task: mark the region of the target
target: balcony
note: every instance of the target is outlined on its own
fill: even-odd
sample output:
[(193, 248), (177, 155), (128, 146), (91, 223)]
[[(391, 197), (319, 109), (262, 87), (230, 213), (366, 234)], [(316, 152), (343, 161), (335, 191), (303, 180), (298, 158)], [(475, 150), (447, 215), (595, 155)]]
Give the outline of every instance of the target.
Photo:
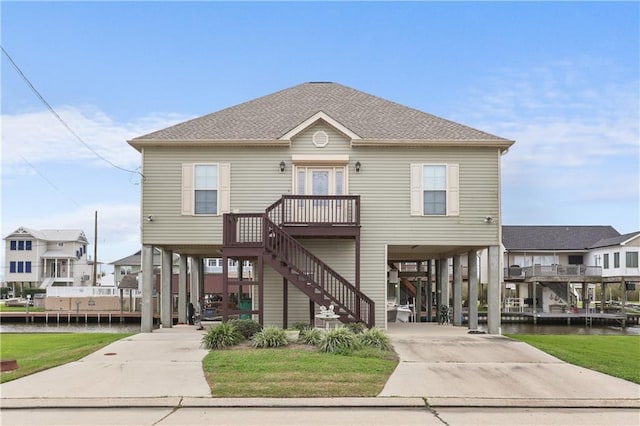
[(512, 266), (504, 269), (504, 279), (519, 279), (524, 280), (529, 278), (540, 277), (602, 277), (602, 268), (598, 266), (574, 265), (533, 265), (535, 266), (522, 267)]

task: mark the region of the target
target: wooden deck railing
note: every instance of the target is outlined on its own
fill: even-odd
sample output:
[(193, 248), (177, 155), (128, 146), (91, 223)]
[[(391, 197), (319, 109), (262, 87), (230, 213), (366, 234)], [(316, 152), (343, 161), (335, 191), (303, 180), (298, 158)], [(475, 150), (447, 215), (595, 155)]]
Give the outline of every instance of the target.
[(282, 226), (307, 225), (345, 225), (356, 226), (360, 225), (360, 196), (354, 195), (332, 196), (297, 195), (283, 195), (280, 199), (266, 209), (266, 213), (270, 220), (276, 224)]

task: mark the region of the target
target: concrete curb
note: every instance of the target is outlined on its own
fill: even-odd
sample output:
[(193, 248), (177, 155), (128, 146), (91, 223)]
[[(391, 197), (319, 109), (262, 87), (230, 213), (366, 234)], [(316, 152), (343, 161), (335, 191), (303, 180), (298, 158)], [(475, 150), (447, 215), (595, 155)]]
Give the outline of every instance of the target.
[(432, 398), (427, 398), (427, 405), (432, 408), (442, 407), (491, 408), (495, 408), (499, 407), (504, 408), (640, 408), (640, 398), (618, 398), (604, 399), (582, 398), (564, 398), (560, 399), (554, 398), (470, 398), (444, 397), (434, 397)]
[(281, 408), (304, 407), (324, 407), (341, 408), (358, 407), (381, 408), (423, 408), (427, 406), (423, 398), (385, 397), (355, 398), (217, 398), (179, 397), (152, 397), (150, 398), (2, 398), (0, 404), (3, 409), (31, 409), (54, 408), (154, 408), (196, 407), (209, 408)]
[(568, 399), (524, 398), (471, 398), (437, 397), (425, 399), (417, 397), (380, 397), (350, 398), (221, 398), (175, 397), (112, 398), (2, 398), (0, 404), (3, 409), (80, 408), (174, 408), (179, 407), (202, 408), (292, 408), (296, 407), (315, 408), (321, 407), (338, 408), (353, 408), (357, 407), (380, 408), (442, 408), (446, 407), (467, 408), (616, 408), (640, 409), (640, 398), (636, 399), (615, 398), (609, 399)]

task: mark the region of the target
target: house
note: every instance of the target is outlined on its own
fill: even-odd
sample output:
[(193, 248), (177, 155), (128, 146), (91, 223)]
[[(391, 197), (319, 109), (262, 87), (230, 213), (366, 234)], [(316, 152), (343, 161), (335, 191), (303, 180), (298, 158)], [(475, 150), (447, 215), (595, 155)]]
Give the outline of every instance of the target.
[[(584, 301), (605, 301), (606, 286), (621, 285), (628, 281), (635, 282), (639, 281), (638, 254), (640, 246), (640, 232), (622, 235), (611, 226), (503, 226), (504, 265), (508, 265), (504, 271), (506, 289), (505, 310), (514, 309), (531, 308), (540, 312), (567, 311), (572, 307), (585, 306)], [(605, 303), (599, 303), (600, 310), (604, 310)]]
[[(438, 266), (454, 261), (453, 282), (454, 318), (460, 309), (461, 259), (469, 257), (472, 268), (476, 268), (477, 251), (488, 248), (489, 297), (488, 332), (498, 334), (500, 323), (501, 244), (500, 161), (514, 142), (335, 83), (305, 83), (127, 141), (142, 154), (142, 193), (143, 331), (151, 331), (152, 255), (154, 247), (162, 250), (162, 259), (171, 259), (175, 252), (180, 255), (180, 296), (196, 302), (203, 296), (203, 258), (222, 258), (223, 298), (229, 301), (231, 285), (252, 296), (243, 306), (226, 308), (222, 316), (251, 315), (262, 324), (284, 326), (296, 321), (314, 322), (322, 307), (333, 305), (341, 322), (361, 321), (370, 326), (386, 327), (388, 290), (388, 273), (394, 264), (411, 261), (438, 272), (436, 281), (417, 285), (418, 301), (433, 290), (422, 285), (433, 285), (438, 296), (436, 307), (449, 303), (448, 268)], [(171, 327), (170, 268), (161, 267), (161, 323)], [(237, 276), (230, 279), (228, 259), (252, 265), (253, 277), (248, 280), (239, 267)], [(469, 292), (477, 298), (477, 279), (470, 273)], [(193, 273), (187, 293), (186, 269)], [(474, 326), (477, 312), (470, 312), (470, 327)], [(178, 310), (179, 320), (184, 321), (184, 311)], [(420, 301), (417, 310), (426, 309)]]
[(83, 231), (68, 229), (44, 230), (37, 230), (24, 227), (20, 227), (5, 237), (5, 271), (5, 279), (8, 285), (12, 287), (14, 294), (20, 293), (26, 288), (46, 288), (54, 286), (88, 286), (92, 285), (91, 277), (93, 264), (87, 257), (87, 251), (88, 241)]

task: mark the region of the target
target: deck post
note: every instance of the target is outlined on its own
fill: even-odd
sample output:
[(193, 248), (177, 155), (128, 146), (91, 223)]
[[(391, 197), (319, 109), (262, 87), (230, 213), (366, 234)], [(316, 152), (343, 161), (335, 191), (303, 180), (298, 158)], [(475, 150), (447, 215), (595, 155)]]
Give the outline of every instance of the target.
[[(416, 285), (416, 297), (414, 301), (414, 307), (415, 315), (414, 322), (421, 322), (422, 314), (422, 277), (418, 275)], [(424, 270), (423, 261), (417, 261), (417, 272), (423, 272)]]
[(477, 330), (478, 326), (478, 263), (477, 252), (471, 249), (468, 253), (468, 318), (468, 328), (471, 330)]
[(153, 326), (153, 308), (152, 303), (153, 297), (153, 253), (154, 249), (152, 245), (143, 245), (142, 250), (142, 289), (141, 312), (141, 332), (146, 333), (152, 332)]
[(282, 318), (283, 325), (283, 329), (287, 329), (288, 327), (288, 283), (287, 279), (283, 277), (282, 281), (283, 301), (282, 309), (283, 319)]
[(453, 257), (453, 326), (462, 326), (462, 276), (461, 255), (457, 254)]
[(432, 261), (430, 258), (427, 262), (427, 281), (425, 290), (427, 303), (426, 306), (426, 322), (432, 322), (433, 299), (432, 272)]
[(440, 304), (449, 307), (450, 305), (449, 279), (449, 258), (444, 258), (440, 260), (440, 282), (441, 298)]

